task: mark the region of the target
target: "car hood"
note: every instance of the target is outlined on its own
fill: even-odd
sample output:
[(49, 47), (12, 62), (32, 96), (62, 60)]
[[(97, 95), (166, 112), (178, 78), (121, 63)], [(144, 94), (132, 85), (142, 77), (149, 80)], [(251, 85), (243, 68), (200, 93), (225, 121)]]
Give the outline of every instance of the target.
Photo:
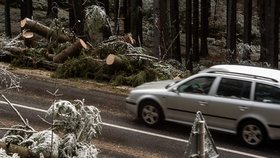
[(165, 89), (167, 85), (175, 82), (179, 80), (165, 80), (163, 81), (157, 81), (145, 83), (136, 87), (135, 86), (135, 90), (150, 89)]

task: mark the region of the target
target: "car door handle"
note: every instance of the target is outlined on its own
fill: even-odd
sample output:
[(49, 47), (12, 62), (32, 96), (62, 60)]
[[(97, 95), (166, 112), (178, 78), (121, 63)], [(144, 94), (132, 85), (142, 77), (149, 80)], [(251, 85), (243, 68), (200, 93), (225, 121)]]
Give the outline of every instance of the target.
[(205, 101), (199, 101), (198, 103), (200, 104), (198, 105), (205, 106), (209, 103)]
[(248, 107), (244, 106), (239, 106), (240, 111), (245, 111), (249, 109)]

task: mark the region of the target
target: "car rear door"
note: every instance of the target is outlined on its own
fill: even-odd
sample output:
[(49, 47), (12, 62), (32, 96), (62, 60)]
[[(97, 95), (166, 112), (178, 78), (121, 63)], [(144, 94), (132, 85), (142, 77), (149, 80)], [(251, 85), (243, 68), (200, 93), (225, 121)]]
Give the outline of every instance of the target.
[(207, 124), (218, 129), (229, 130), (233, 131), (236, 127), (236, 121), (243, 115), (251, 110), (252, 101), (251, 100), (252, 82), (250, 81), (222, 77), (218, 79), (217, 86), (214, 87), (217, 88), (213, 91), (214, 96), (208, 106), (208, 111), (206, 120)]

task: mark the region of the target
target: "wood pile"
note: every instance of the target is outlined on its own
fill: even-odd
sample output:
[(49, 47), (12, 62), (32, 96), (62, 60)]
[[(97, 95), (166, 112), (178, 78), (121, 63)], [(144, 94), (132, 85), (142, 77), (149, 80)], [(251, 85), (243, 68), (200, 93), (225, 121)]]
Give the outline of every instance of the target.
[[(35, 68), (42, 68), (54, 71), (54, 76), (63, 78), (74, 77), (78, 77), (94, 79), (109, 82), (116, 85), (125, 85), (136, 86), (142, 83), (150, 81), (168, 79), (172, 79), (180, 77), (185, 77), (188, 75), (187, 71), (177, 68), (165, 61), (159, 60), (158, 58), (148, 55), (148, 51), (141, 47), (134, 47), (135, 40), (132, 37), (130, 33), (123, 36), (112, 36), (108, 39), (101, 42), (93, 46), (89, 43), (79, 38), (62, 31), (48, 27), (38, 22), (31, 19), (25, 18), (20, 24), (23, 31), (18, 37), (7, 42), (2, 41), (2, 52), (8, 57), (8, 61), (1, 57), (0, 60), (10, 62), (14, 65)], [(16, 45), (13, 43), (17, 41)]]

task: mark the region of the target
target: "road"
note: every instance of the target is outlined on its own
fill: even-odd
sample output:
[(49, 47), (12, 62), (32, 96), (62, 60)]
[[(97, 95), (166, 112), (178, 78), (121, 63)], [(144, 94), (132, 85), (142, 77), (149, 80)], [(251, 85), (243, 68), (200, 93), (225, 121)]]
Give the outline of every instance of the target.
[[(57, 80), (51, 80), (33, 77), (20, 80), (22, 88), (20, 91), (11, 90), (3, 93), (12, 103), (14, 103), (24, 118), (27, 118), (32, 126), (39, 130), (50, 127), (40, 119), (38, 115), (44, 117), (44, 113), (49, 107), (53, 101), (54, 97), (50, 95), (47, 91), (54, 92), (57, 88), (59, 93), (63, 95), (55, 99), (65, 99), (71, 101), (78, 99), (85, 99), (85, 104), (90, 105), (94, 105), (101, 110), (101, 116), (104, 123), (101, 135), (93, 141), (96, 147), (100, 149), (99, 157), (110, 157), (125, 158), (129, 157), (134, 158), (138, 157), (165, 158), (173, 158), (183, 157), (190, 131), (190, 127), (167, 122), (158, 128), (148, 128), (132, 117), (125, 109), (125, 95), (118, 94), (87, 88), (78, 88)], [(218, 150), (220, 157), (244, 158), (255, 157), (264, 157), (275, 158), (280, 156), (279, 141), (270, 142), (265, 146), (259, 149), (250, 149), (241, 145), (234, 135), (211, 131), (214, 140)], [(2, 100), (0, 106), (0, 127), (9, 126), (16, 123), (20, 123), (20, 120), (14, 111), (7, 105)], [(86, 85), (82, 87), (90, 87)]]

